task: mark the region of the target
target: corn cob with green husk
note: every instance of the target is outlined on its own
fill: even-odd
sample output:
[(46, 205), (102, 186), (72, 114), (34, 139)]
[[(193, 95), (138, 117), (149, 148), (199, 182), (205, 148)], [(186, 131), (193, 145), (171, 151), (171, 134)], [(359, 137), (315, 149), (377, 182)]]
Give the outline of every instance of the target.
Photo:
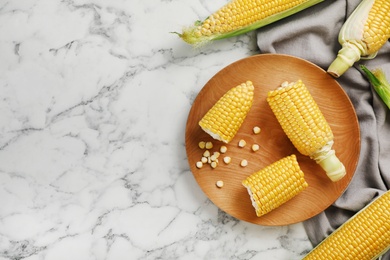
[(339, 77), (357, 61), (361, 59), (371, 59), (375, 57), (377, 53), (390, 37), (390, 1), (386, 0), (363, 0), (348, 18), (342, 27), (339, 34), (339, 42), (342, 46), (336, 58), (328, 68), (328, 72), (335, 77)]
[(261, 170), (252, 174), (243, 181), (242, 185), (247, 188), (249, 194), (254, 208), (258, 217), (268, 213), (274, 209), (280, 206), (297, 195), (307, 187), (308, 185), (304, 178), (304, 173), (300, 168), (295, 156), (294, 154), (283, 158), (267, 166)]
[(390, 110), (390, 84), (387, 79), (382, 69), (377, 69), (371, 72), (368, 68), (363, 65), (360, 66), (365, 73), (370, 82), (377, 93), (381, 98)]
[(376, 259), (385, 253), (390, 247), (390, 191), (386, 192), (374, 200), (374, 201), (357, 213), (351, 218), (331, 234), (309, 253), (303, 260), (320, 260), (324, 259), (341, 260), (367, 260)]
[(291, 83), (284, 82), (281, 86), (275, 90), (268, 93), (267, 101), (285, 133), (300, 153), (313, 159), (325, 170), (328, 177), (333, 181), (337, 181), (344, 177), (346, 173), (344, 165), (340, 161), (335, 154), (335, 152), (332, 148), (334, 136), (330, 127), (315, 101), (302, 81), (301, 80)]
[(195, 45), (201, 45), (214, 40), (236, 36), (251, 31), (269, 24), (296, 13), (323, 1), (324, 0), (233, 0), (228, 3), (203, 21), (198, 21), (192, 26), (184, 29), (182, 33), (178, 33), (181, 38), (187, 43)]
[(228, 143), (232, 140), (238, 131), (242, 124), (253, 103), (254, 89), (253, 83), (250, 80), (227, 91), (207, 112), (199, 122), (199, 124), (203, 130), (209, 134), (215, 139)]

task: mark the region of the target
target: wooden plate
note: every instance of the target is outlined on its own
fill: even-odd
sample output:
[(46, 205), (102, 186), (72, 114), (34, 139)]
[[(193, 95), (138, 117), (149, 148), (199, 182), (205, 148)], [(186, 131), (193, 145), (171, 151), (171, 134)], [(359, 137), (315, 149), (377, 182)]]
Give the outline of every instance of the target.
[[(350, 100), (337, 81), (319, 67), (305, 60), (291, 56), (276, 54), (260, 54), (237, 61), (226, 67), (211, 78), (197, 96), (190, 111), (186, 127), (186, 134), (185, 139), (187, 156), (191, 170), (198, 184), (212, 202), (222, 210), (234, 217), (241, 220), (262, 225), (286, 225), (303, 221), (320, 213), (332, 204), (343, 192), (347, 187), (351, 180), (356, 168), (360, 151), (360, 132), (356, 114)], [(331, 127), (335, 137), (333, 146), (339, 159), (344, 163), (348, 174), (341, 180), (333, 184), (325, 173), (314, 161), (298, 152), (286, 136), (273, 114), (266, 101), (267, 92), (278, 87), (284, 81), (295, 81), (302, 79), (316, 101)], [(203, 116), (227, 90), (250, 79), (255, 87), (254, 103), (247, 117), (236, 136), (227, 146), (228, 150), (225, 155), (232, 157), (232, 161), (229, 165), (224, 164), (221, 157), (217, 168), (213, 169), (207, 164), (200, 169), (196, 168), (196, 162), (200, 160), (204, 151), (197, 146), (200, 141), (212, 141), (214, 146), (211, 152), (218, 150), (223, 143), (213, 139), (200, 128), (198, 123)], [(305, 174), (305, 178), (309, 185), (307, 189), (291, 200), (269, 213), (261, 217), (257, 217), (246, 189), (241, 184), (242, 180), (251, 174), (280, 159), (293, 153), (297, 155), (298, 162)], [(260, 150), (256, 152), (251, 151), (251, 146), (254, 142), (260, 145)], [(237, 144), (240, 139), (246, 140), (247, 144), (244, 148), (239, 148)], [(252, 130), (254, 126), (260, 126), (261, 134), (255, 135)], [(249, 163), (247, 167), (240, 167), (241, 159), (246, 159)], [(224, 184), (223, 188), (217, 188), (215, 184), (218, 180), (222, 180)]]

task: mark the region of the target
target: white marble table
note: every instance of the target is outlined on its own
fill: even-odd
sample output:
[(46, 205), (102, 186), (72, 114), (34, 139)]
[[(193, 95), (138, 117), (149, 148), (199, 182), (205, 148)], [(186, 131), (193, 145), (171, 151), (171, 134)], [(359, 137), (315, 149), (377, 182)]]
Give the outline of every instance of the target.
[(99, 0), (0, 0), (0, 259), (47, 260), (134, 259), (299, 259), (312, 248), (301, 223), (280, 227), (264, 227), (240, 221), (224, 213), (208, 200), (193, 178), (187, 162), (184, 140), (185, 125), (192, 102), (205, 83), (218, 71), (234, 61), (258, 53), (254, 33), (223, 41), (195, 50), (169, 32), (176, 31), (213, 11), (226, 2), (222, 0), (205, 1), (181, 0), (122, 0), (105, 1)]

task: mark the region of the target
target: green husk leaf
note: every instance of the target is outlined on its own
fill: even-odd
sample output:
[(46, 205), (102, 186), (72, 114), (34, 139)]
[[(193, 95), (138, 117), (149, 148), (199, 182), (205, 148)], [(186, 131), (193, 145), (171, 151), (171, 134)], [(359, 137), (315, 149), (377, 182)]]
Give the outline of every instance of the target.
[(361, 68), (366, 75), (369, 81), (374, 89), (381, 98), (390, 110), (390, 84), (387, 79), (385, 74), (381, 68), (371, 71), (365, 66), (364, 65), (360, 65)]

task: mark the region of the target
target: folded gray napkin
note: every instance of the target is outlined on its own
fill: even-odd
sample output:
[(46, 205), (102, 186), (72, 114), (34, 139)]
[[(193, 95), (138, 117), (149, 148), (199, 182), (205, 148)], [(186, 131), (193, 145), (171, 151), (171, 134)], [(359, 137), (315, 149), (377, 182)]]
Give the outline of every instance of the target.
[[(330, 207), (320, 214), (308, 220), (303, 223), (311, 242), (315, 246), (353, 215), (376, 197), (390, 189), (390, 112), (373, 89), (359, 68), (359, 64), (365, 64), (370, 70), (381, 66), (390, 81), (390, 44), (388, 41), (374, 60), (362, 60), (358, 62), (337, 80), (349, 96), (355, 108), (359, 122), (361, 134), (361, 151), (356, 172), (348, 188), (338, 200)], [(359, 0), (335, 1), (327, 0), (294, 15), (262, 28), (257, 31), (257, 41), (261, 53), (279, 53), (293, 55), (305, 59), (314, 63), (326, 70), (335, 57), (340, 47), (337, 39), (339, 31), (346, 18), (360, 2)], [(390, 260), (390, 251), (383, 256), (381, 260)]]

